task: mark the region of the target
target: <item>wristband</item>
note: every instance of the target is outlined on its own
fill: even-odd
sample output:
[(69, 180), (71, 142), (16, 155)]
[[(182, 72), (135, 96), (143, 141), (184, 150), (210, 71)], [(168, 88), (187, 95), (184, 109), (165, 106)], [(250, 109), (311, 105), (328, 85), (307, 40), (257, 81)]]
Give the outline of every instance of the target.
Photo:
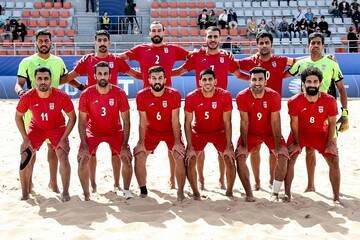
[(342, 113), (342, 117), (348, 117), (348, 110), (346, 108), (342, 108), (341, 106)]
[(82, 84), (81, 84), (76, 88), (81, 91), (83, 90), (85, 86)]
[(18, 91), (17, 94), (20, 98), (26, 91), (22, 89)]

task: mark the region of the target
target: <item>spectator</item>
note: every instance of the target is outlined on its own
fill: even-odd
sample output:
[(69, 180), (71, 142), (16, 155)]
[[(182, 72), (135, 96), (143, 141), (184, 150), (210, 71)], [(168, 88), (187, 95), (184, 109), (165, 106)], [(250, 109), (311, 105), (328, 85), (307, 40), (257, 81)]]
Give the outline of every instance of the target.
[(286, 17), (284, 16), (283, 15), (281, 23), (279, 25), (280, 37), (280, 41), (282, 41), (282, 39), (284, 36), (288, 36), (290, 41), (292, 40), (291, 35), (289, 31), (289, 25), (287, 21), (286, 22)]
[(198, 21), (197, 25), (198, 24), (200, 29), (206, 29), (208, 26), (209, 17), (207, 13), (207, 9), (203, 9), (202, 13), (198, 15)]
[(128, 33), (128, 29), (130, 29), (130, 34), (133, 33), (134, 25), (134, 18), (138, 28), (140, 29), (139, 25), (136, 18), (136, 13), (135, 6), (136, 8), (136, 3), (130, 2), (129, 1), (125, 7), (124, 12), (125, 17), (126, 15), (125, 26), (125, 33)]
[(291, 34), (292, 38), (296, 38), (298, 35), (300, 38), (300, 31), (297, 19), (295, 18), (293, 18), (292, 21), (293, 22), (289, 24), (289, 33)]
[(309, 8), (307, 9), (307, 13), (305, 13), (305, 18), (307, 23), (309, 24), (313, 21), (314, 15), (312, 12), (312, 10), (313, 9)]
[(231, 41), (232, 39), (231, 37), (227, 37), (226, 40), (227, 41), (222, 44), (222, 49), (229, 51), (233, 50), (232, 49), (232, 45)]
[(312, 33), (317, 31), (318, 25), (317, 21), (317, 17), (314, 17), (312, 22), (308, 25), (308, 35), (310, 35)]
[(14, 29), (13, 32), (13, 40), (17, 40), (19, 36), (20, 37), (21, 37), (22, 42), (24, 42), (25, 37), (27, 34), (26, 26), (25, 25), (22, 21), (23, 20), (18, 19)]
[(217, 17), (214, 11), (215, 10), (210, 10), (209, 13), (208, 26), (217, 26)]
[(110, 28), (110, 23), (111, 21), (109, 17), (108, 16), (108, 12), (106, 11), (104, 11), (104, 13), (102, 17), (100, 17), (101, 29), (102, 30), (107, 30), (107, 32)]
[(354, 1), (350, 4), (351, 14), (352, 14), (357, 10), (360, 5), (357, 0), (352, 0)]
[(0, 27), (2, 28), (4, 25), (5, 27), (6, 21), (8, 18), (9, 20), (9, 16), (5, 15), (5, 9), (1, 7), (1, 4), (0, 6), (0, 14), (1, 12), (0, 17)]
[(227, 26), (228, 20), (228, 16), (227, 11), (225, 8), (221, 14), (220, 14), (218, 19), (219, 19), (218, 23), (221, 29), (225, 29)]
[(89, 3), (90, 3), (92, 11), (93, 12), (95, 12), (94, 3), (95, 0), (86, 0), (86, 12), (89, 12)]
[(355, 32), (354, 33), (354, 28), (352, 27), (349, 28), (349, 33), (347, 35), (348, 44), (349, 48), (349, 52), (352, 53), (357, 53), (358, 51), (358, 38)]
[(0, 35), (2, 40), (5, 40), (7, 35), (8, 37), (9, 35), (9, 39), (12, 40), (13, 36), (13, 27), (11, 25), (10, 19), (6, 19), (6, 22), (3, 28), (4, 30), (4, 32)]
[(265, 20), (266, 19), (261, 19), (261, 21), (258, 26), (258, 32), (265, 31), (269, 30), (268, 29), (267, 24)]
[(360, 28), (359, 30), (360, 15), (360, 5), (357, 10), (356, 10), (352, 16), (352, 19), (355, 26), (355, 31), (359, 32)]
[(294, 16), (297, 20), (298, 22), (302, 21), (300, 20), (306, 17), (305, 16), (303, 12), (302, 11), (301, 7), (299, 5), (297, 8), (297, 12), (295, 12)]
[(343, 15), (346, 15), (347, 17), (351, 17), (351, 12), (350, 5), (346, 0), (342, 0), (342, 1), (339, 5), (339, 9), (340, 15), (343, 19)]
[(278, 38), (280, 37), (279, 24), (276, 20), (276, 18), (277, 17), (273, 16), (271, 21), (269, 21), (267, 25), (268, 29), (268, 32), (272, 34), (274, 37), (278, 37)]
[(238, 22), (236, 13), (231, 9), (229, 9), (228, 17), (228, 21), (227, 19), (228, 23), (229, 29), (236, 29), (238, 25)]
[[(256, 18), (254, 16), (250, 18), (252, 19), (247, 23), (247, 37), (250, 38), (253, 36), (256, 37), (258, 30), (258, 26), (256, 22)], [(266, 23), (265, 24), (266, 26)]]
[(335, 18), (339, 18), (340, 16), (340, 14), (337, 0), (333, 0), (331, 4), (329, 5), (328, 9), (328, 13), (333, 15)]
[(321, 33), (323, 33), (326, 37), (330, 37), (331, 35), (331, 31), (328, 30), (329, 26), (327, 22), (325, 21), (325, 17), (323, 14), (320, 18), (321, 20), (318, 25), (319, 28)]
[(307, 38), (308, 26), (304, 17), (302, 20), (301, 18), (301, 22), (300, 20), (298, 27), (299, 26), (300, 35), (299, 36), (301, 42), (303, 37)]

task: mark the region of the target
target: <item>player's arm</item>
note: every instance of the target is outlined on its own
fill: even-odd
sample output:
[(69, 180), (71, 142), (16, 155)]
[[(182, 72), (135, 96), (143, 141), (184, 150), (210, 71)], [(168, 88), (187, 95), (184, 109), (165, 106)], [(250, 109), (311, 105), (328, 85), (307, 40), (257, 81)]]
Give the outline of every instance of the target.
[(286, 147), (282, 145), (281, 138), (282, 138), (281, 127), (281, 123), (280, 112), (278, 111), (274, 112), (271, 112), (271, 124), (274, 137), (275, 146), (275, 150), (274, 153), (276, 157), (277, 158), (279, 154), (283, 155), (288, 157), (289, 155), (288, 151)]
[(247, 74), (240, 71), (240, 69), (238, 69), (232, 73), (235, 77), (241, 80), (243, 80), (248, 81), (250, 76)]
[(245, 148), (246, 150), (248, 146), (247, 147), (248, 132), (249, 120), (248, 113), (246, 112), (240, 111), (240, 119), (241, 117), (240, 126), (240, 136), (242, 140), (244, 149)]
[(69, 153), (70, 149), (68, 142), (67, 144), (69, 134), (70, 134), (75, 124), (76, 120), (76, 115), (74, 110), (71, 111), (67, 113), (66, 114), (68, 118), (68, 119), (65, 131), (62, 137), (59, 142), (58, 146), (56, 147), (59, 147), (65, 151), (67, 153)]
[(181, 130), (179, 118), (179, 108), (172, 110), (172, 127), (174, 135), (174, 144), (173, 151), (175, 151), (181, 155), (181, 156), (185, 156), (185, 150), (182, 144), (181, 143)]
[(185, 135), (187, 142), (186, 152), (185, 165), (189, 165), (191, 159), (196, 158), (196, 153), (192, 144), (192, 126), (191, 126), (193, 119), (193, 112), (189, 112), (185, 111), (185, 116), (184, 127)]
[(341, 80), (336, 82), (336, 86), (339, 92), (340, 98), (340, 100), (342, 108), (347, 109), (347, 93), (344, 85), (343, 80)]
[(129, 60), (129, 58), (126, 53), (128, 52), (123, 52), (121, 53), (115, 54), (125, 60)]
[(79, 76), (77, 72), (73, 70), (72, 71), (65, 75), (60, 78), (60, 85), (65, 84), (67, 83), (73, 87), (78, 89), (80, 90), (84, 90), (85, 86), (79, 82), (79, 81), (75, 79), (78, 75)]
[(88, 159), (90, 158), (90, 154), (87, 140), (86, 131), (86, 125), (87, 113), (85, 112), (79, 111), (78, 118), (78, 130), (80, 138), (81, 143), (81, 147), (79, 150), (77, 157), (80, 167), (83, 161), (83, 160)]
[(291, 156), (296, 153), (301, 151), (300, 145), (299, 142), (298, 121), (298, 117), (296, 116), (290, 116), (290, 123), (291, 133), (293, 138), (293, 142), (289, 147), (289, 152), (290, 156)]
[(185, 63), (184, 64), (177, 68), (172, 70), (171, 75), (172, 76), (180, 76), (188, 72), (188, 70), (184, 67)]
[(326, 146), (329, 146), (333, 143), (336, 129), (336, 116), (328, 116), (328, 135), (326, 143)]
[(128, 144), (130, 132), (130, 111), (128, 110), (124, 112), (121, 112), (121, 116), (123, 123), (123, 139), (121, 151), (120, 158), (121, 159), (125, 161), (129, 164), (131, 164), (132, 158), (132, 156), (129, 145)]
[(235, 156), (232, 144), (232, 127), (231, 118), (232, 110), (223, 113), (223, 119), (225, 127), (226, 145), (224, 153), (224, 156), (230, 158), (232, 164), (233, 163), (234, 165), (235, 161)]
[(33, 151), (33, 148), (30, 141), (29, 142), (28, 136), (25, 129), (25, 126), (23, 118), (24, 114), (18, 111), (16, 111), (15, 117), (15, 121), (18, 129), (22, 137), (23, 141), (22, 145), (21, 146), (21, 151), (23, 151), (28, 148), (30, 148), (31, 151)]
[(136, 79), (142, 80), (143, 78), (142, 79), (142, 74), (138, 71), (134, 70), (136, 69), (131, 68), (125, 73), (128, 75)]
[(134, 149), (134, 155), (138, 154), (138, 153), (142, 152), (146, 153), (145, 142), (145, 136), (147, 124), (147, 115), (145, 111), (138, 111), (139, 113), (139, 139), (137, 144)]
[(19, 97), (20, 97), (27, 91), (23, 89), (26, 82), (26, 78), (19, 76), (17, 76), (17, 81), (15, 85), (15, 91)]

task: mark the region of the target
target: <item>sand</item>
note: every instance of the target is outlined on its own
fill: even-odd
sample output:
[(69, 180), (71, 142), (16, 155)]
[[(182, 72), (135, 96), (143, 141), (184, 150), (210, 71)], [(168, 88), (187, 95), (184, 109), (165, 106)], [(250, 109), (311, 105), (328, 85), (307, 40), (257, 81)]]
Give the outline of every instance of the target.
[[(65, 203), (61, 203), (59, 194), (51, 192), (47, 186), (49, 179), (48, 164), (46, 158), (46, 144), (39, 150), (33, 176), (34, 192), (28, 201), (20, 201), (21, 192), (18, 172), (20, 159), (19, 150), (21, 139), (14, 121), (16, 100), (0, 100), (0, 113), (2, 125), (0, 129), (1, 150), (0, 155), (0, 239), (163, 239), (339, 239), (360, 239), (360, 163), (360, 100), (350, 100), (348, 105), (350, 116), (350, 128), (347, 132), (340, 134), (338, 141), (340, 157), (341, 179), (341, 199), (344, 206), (334, 206), (332, 202), (332, 192), (328, 176), (328, 167), (321, 155), (317, 154), (317, 164), (315, 178), (316, 192), (304, 193), (307, 181), (304, 152), (300, 156), (295, 167), (295, 176), (292, 189), (293, 198), (291, 203), (269, 202), (270, 190), (267, 185), (269, 179), (268, 168), (268, 150), (264, 145), (261, 150), (261, 190), (254, 193), (257, 202), (251, 203), (244, 202), (244, 190), (237, 175), (234, 190), (234, 199), (229, 199), (224, 195), (224, 191), (218, 188), (218, 167), (216, 150), (211, 146), (207, 146), (206, 151), (205, 171), (206, 191), (202, 191), (202, 201), (194, 201), (188, 195), (190, 188), (187, 182), (185, 188), (187, 199), (179, 205), (176, 199), (176, 190), (170, 190), (168, 186), (169, 170), (165, 143), (161, 144), (147, 162), (149, 195), (146, 199), (138, 197), (139, 190), (134, 174), (130, 188), (136, 197), (126, 201), (122, 196), (122, 192), (114, 193), (109, 149), (106, 144), (101, 144), (98, 154), (97, 182), (99, 191), (91, 196), (91, 201), (87, 202), (82, 201), (82, 191), (77, 174), (76, 154), (80, 142), (76, 126), (70, 136), (71, 151), (70, 160), (72, 170), (70, 190), (71, 200)], [(130, 144), (133, 148), (137, 142), (138, 118), (135, 106), (135, 101), (131, 99), (131, 135)], [(286, 100), (284, 100), (282, 114), (283, 134), (286, 138), (289, 132), (289, 118), (287, 114)], [(239, 112), (233, 110), (233, 143), (239, 136)], [(58, 175), (58, 185), (62, 186)], [(77, 107), (77, 100), (73, 101)]]

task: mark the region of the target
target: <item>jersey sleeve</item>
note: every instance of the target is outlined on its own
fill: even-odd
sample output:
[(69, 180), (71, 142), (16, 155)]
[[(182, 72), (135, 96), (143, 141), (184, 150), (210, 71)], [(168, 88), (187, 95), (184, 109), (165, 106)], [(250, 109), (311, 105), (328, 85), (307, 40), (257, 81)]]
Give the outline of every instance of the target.
[(25, 60), (27, 59), (24, 59), (20, 62), (17, 74), (18, 77), (28, 78), (27, 70), (28, 68), (28, 61)]
[(288, 114), (291, 116), (296, 116), (298, 115), (296, 109), (296, 101), (293, 100), (295, 99), (290, 99), (288, 102)]
[(301, 64), (300, 64), (301, 62), (300, 61), (296, 61), (290, 68), (289, 70), (288, 70), (291, 75), (293, 76), (300, 75), (300, 70)]
[(16, 108), (17, 111), (24, 114), (29, 108), (29, 96), (28, 96), (30, 93), (23, 95), (20, 99)]
[(330, 104), (328, 105), (330, 105), (328, 115), (331, 116), (337, 116), (338, 114), (338, 109), (336, 100), (329, 96), (329, 100)]
[(333, 77), (335, 82), (337, 82), (343, 80), (344, 77), (342, 72), (338, 64), (336, 62), (335, 64), (334, 71), (333, 75), (334, 73)]
[(63, 60), (61, 58), (61, 67), (62, 71), (61, 72), (60, 77), (64, 76), (68, 74), (68, 71), (65, 64)]
[(276, 92), (273, 92), (271, 95), (271, 102), (272, 100), (271, 108), (271, 112), (276, 112), (281, 110), (281, 99), (280, 95)]
[(139, 59), (138, 52), (139, 52), (138, 49), (139, 49), (138, 46), (136, 46), (131, 49), (125, 52), (125, 54), (129, 59), (131, 61), (136, 60), (134, 61), (139, 61), (140, 57)]
[(241, 70), (249, 72), (253, 67), (254, 63), (253, 62), (250, 58), (242, 58), (244, 59), (237, 60)]
[(176, 55), (177, 59), (175, 59), (179, 61), (184, 60), (186, 60), (188, 55), (189, 55), (189, 52), (183, 48), (179, 46), (176, 46)]
[(184, 111), (188, 112), (192, 112), (191, 113), (195, 110), (194, 109), (193, 103), (194, 103), (193, 99), (194, 97), (190, 95), (189, 95), (185, 98), (185, 102)]
[(70, 98), (66, 93), (62, 93), (62, 98), (61, 98), (63, 109), (66, 113), (68, 113), (74, 110), (74, 106)]
[(229, 72), (233, 73), (237, 70), (239, 70), (239, 66), (238, 65), (234, 59), (230, 59), (229, 57)]
[(226, 91), (224, 94), (223, 99), (224, 103), (224, 107), (223, 111), (226, 112), (231, 111), (233, 109), (232, 102), (232, 98), (230, 93)]
[(174, 91), (173, 94), (173, 105), (172, 109), (175, 110), (173, 109), (177, 109), (181, 107), (181, 96), (179, 92), (178, 91)]
[(145, 111), (146, 111), (145, 105), (145, 101), (143, 99), (144, 92), (142, 91), (138, 93), (136, 97), (137, 110), (140, 111), (144, 112)]
[(117, 56), (116, 59), (118, 66), (119, 67), (118, 72), (120, 72), (124, 74), (125, 73), (129, 71), (130, 70), (130, 66), (129, 65), (125, 60), (120, 57)]
[(194, 53), (185, 63), (183, 67), (189, 72), (195, 69), (196, 63), (195, 64), (196, 58), (196, 53)]
[(236, 101), (238, 110), (244, 112), (248, 112), (248, 110), (245, 98), (245, 93), (246, 92), (242, 91), (236, 96)]
[(86, 55), (82, 57), (78, 62), (74, 69), (74, 70), (78, 75), (82, 76), (87, 74), (87, 65), (86, 60), (88, 57), (88, 55)]
[(119, 109), (121, 112), (125, 112), (129, 110), (130, 108), (127, 96), (126, 95), (125, 90), (124, 92), (121, 88), (118, 95), (119, 102), (118, 100), (119, 104), (120, 104)]
[(88, 89), (87, 89), (83, 92), (82, 92), (80, 96), (78, 109), (79, 111), (87, 113), (89, 112), (88, 109)]

